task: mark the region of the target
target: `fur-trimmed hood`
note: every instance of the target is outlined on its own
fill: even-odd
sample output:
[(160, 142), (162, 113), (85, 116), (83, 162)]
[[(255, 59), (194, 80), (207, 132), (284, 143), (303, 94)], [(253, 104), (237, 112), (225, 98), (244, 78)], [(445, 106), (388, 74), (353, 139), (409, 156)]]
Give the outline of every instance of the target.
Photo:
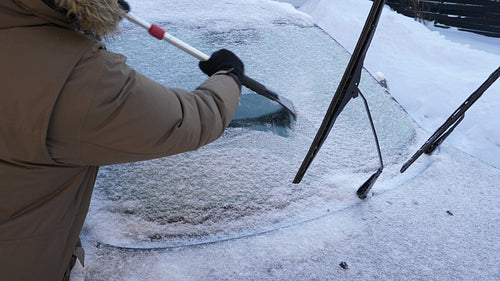
[(98, 36), (105, 36), (116, 33), (118, 30), (118, 24), (125, 15), (125, 11), (120, 6), (117, 2), (117, 0), (42, 0), (45, 2), (49, 3), (53, 1), (57, 6), (61, 8), (61, 11), (65, 12), (68, 17), (75, 20), (78, 27), (82, 29), (83, 31), (91, 33)]
[(74, 29), (81, 32), (95, 36), (104, 37), (118, 33), (118, 24), (125, 15), (125, 11), (119, 5), (116, 0), (1, 0), (0, 7), (0, 28), (7, 27), (21, 26), (51, 23)]

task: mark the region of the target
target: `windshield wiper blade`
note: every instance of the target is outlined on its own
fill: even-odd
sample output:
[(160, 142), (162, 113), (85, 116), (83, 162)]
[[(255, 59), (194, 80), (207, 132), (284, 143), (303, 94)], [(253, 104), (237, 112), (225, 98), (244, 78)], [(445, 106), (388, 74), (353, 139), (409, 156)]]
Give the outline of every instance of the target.
[[(376, 29), (384, 4), (385, 0), (374, 0), (374, 1), (362, 32), (359, 38), (355, 49), (335, 94), (319, 129), (292, 183), (300, 183), (310, 165), (322, 146), (333, 126), (337, 118), (349, 101), (357, 96), (359, 92), (358, 86), (359, 86), (364, 59)], [(383, 164), (376, 173), (377, 176), (373, 175), (369, 181), (361, 187), (368, 186), (367, 191), (371, 187), (383, 168)], [(361, 192), (366, 195), (367, 192)], [(379, 148), (377, 139), (377, 147)], [(369, 111), (367, 106), (368, 115)]]
[(406, 171), (423, 153), (430, 154), (445, 140), (464, 118), (466, 112), (482, 95), (500, 76), (500, 67), (495, 70), (483, 84), (466, 99), (462, 105), (458, 107), (455, 111), (433, 134), (401, 168), (400, 171), (402, 173)]

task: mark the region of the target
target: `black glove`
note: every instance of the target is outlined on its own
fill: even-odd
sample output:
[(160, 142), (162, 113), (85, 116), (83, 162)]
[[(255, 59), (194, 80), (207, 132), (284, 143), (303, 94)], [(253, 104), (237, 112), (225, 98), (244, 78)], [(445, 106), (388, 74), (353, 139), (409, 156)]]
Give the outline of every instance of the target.
[(244, 67), (243, 63), (235, 54), (230, 51), (225, 49), (221, 49), (221, 50), (214, 52), (210, 58), (206, 61), (200, 61), (199, 66), (202, 71), (209, 76), (211, 76), (217, 72), (221, 70), (231, 70), (228, 74), (232, 76), (236, 81), (240, 87), (243, 81), (244, 77)]

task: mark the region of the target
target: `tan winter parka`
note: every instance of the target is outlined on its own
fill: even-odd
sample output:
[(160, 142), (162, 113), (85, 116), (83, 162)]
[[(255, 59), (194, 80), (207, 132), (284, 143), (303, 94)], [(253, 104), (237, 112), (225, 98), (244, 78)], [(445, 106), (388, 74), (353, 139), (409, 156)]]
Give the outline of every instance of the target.
[[(0, 280), (38, 280), (57, 281), (62, 279), (85, 219), (98, 170), (97, 166), (156, 158), (193, 150), (218, 138), (230, 122), (238, 105), (240, 90), (233, 77), (219, 73), (209, 78), (193, 91), (167, 88), (145, 77), (127, 66), (123, 56), (106, 51), (103, 44), (76, 31), (75, 23), (40, 0), (0, 0)], [(176, 75), (175, 70), (167, 69), (167, 75)], [(77, 0), (91, 2), (108, 0)]]

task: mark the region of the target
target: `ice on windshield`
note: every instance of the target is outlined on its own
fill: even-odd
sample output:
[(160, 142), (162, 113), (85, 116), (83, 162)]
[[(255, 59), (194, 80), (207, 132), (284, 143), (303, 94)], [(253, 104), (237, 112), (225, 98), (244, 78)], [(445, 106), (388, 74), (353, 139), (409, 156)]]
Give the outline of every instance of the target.
[[(101, 167), (85, 229), (88, 236), (102, 243), (128, 247), (167, 247), (207, 242), (262, 232), (317, 217), (358, 200), (355, 191), (378, 167), (378, 159), (372, 134), (362, 100), (358, 98), (351, 100), (339, 117), (329, 136), (301, 183), (297, 185), (291, 183), (313, 139), (350, 58), (350, 54), (324, 32), (310, 23), (307, 17), (295, 12), (282, 16), (289, 7), (276, 2), (266, 3), (266, 10), (250, 15), (259, 17), (234, 24), (234, 15), (220, 18), (216, 16), (194, 22), (195, 16), (183, 17), (182, 7), (176, 7), (176, 16), (169, 14), (166, 18), (153, 14), (148, 20), (164, 20), (157, 23), (175, 36), (208, 54), (221, 48), (230, 49), (241, 57), (245, 64), (247, 74), (293, 102), (298, 113), (297, 121), (290, 127), (259, 127), (229, 128), (219, 140), (196, 151), (150, 161)], [(206, 78), (198, 68), (197, 60), (174, 47), (150, 37), (145, 31), (129, 23), (124, 23), (122, 36), (107, 43), (108, 49), (126, 55), (130, 65), (147, 76), (167, 86), (194, 89)], [(413, 122), (368, 72), (363, 71), (360, 88), (368, 100), (379, 137), (387, 172), (397, 171), (406, 157), (407, 146), (413, 142), (415, 127)], [(258, 9), (259, 1), (250, 1), (249, 8)], [(381, 192), (382, 188), (375, 184), (373, 192)], [(243, 95), (255, 95), (245, 89)], [(217, 1), (202, 1), (216, 5)], [(231, 4), (223, 3), (225, 9)]]

